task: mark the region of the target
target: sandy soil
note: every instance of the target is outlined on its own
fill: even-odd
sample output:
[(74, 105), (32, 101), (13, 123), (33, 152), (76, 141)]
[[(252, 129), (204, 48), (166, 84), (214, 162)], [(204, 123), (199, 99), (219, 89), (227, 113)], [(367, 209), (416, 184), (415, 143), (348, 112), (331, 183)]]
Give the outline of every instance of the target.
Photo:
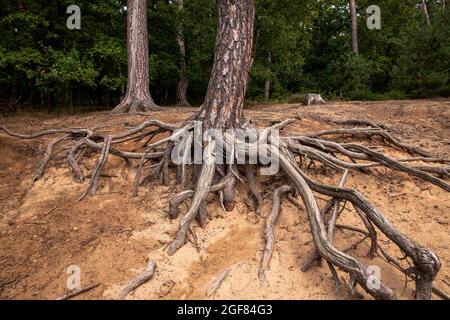
[[(225, 214), (215, 197), (210, 197), (209, 221), (205, 230), (194, 224), (188, 243), (171, 258), (163, 252), (178, 228), (178, 220), (172, 221), (167, 218), (167, 204), (169, 197), (180, 189), (178, 185), (163, 186), (155, 182), (149, 187), (142, 187), (137, 198), (131, 197), (131, 187), (135, 170), (125, 166), (122, 160), (110, 156), (96, 196), (77, 202), (87, 185), (74, 182), (61, 152), (52, 162), (43, 178), (31, 186), (31, 178), (49, 138), (23, 141), (1, 134), (0, 141), (0, 299), (54, 299), (66, 293), (67, 267), (74, 264), (80, 266), (82, 287), (97, 282), (101, 285), (76, 299), (115, 299), (119, 287), (144, 269), (148, 258), (157, 260), (157, 269), (153, 278), (129, 295), (129, 299), (348, 299), (346, 292), (336, 293), (327, 265), (315, 266), (304, 274), (299, 268), (314, 250), (306, 213), (285, 200), (276, 229), (276, 246), (267, 275), (267, 283), (260, 285), (257, 275), (263, 248), (264, 219), (258, 219), (246, 204), (247, 190), (242, 184), (238, 186), (239, 200), (234, 210)], [(313, 113), (346, 118), (379, 120), (392, 128), (396, 136), (440, 156), (450, 157), (450, 101), (422, 101), (359, 102), (330, 104), (324, 107), (304, 107), (297, 105), (268, 105), (247, 107), (246, 114), (258, 128), (294, 115), (301, 119), (285, 129), (285, 133), (320, 130), (330, 126), (314, 121), (309, 115)], [(450, 292), (450, 194), (434, 186), (387, 169), (376, 169), (377, 178), (356, 172), (350, 174), (347, 185), (360, 189), (402, 232), (435, 251), (441, 260), (442, 268), (435, 282), (435, 286)], [(68, 126), (82, 127), (118, 122), (122, 117), (108, 117), (105, 112), (70, 116), (62, 116), (34, 113), (0, 117), (0, 124), (19, 132), (32, 132), (45, 128)], [(406, 284), (402, 274), (378, 257), (370, 260), (365, 256), (370, 244), (366, 241), (351, 253), (367, 264), (380, 266), (382, 280), (396, 291), (401, 299), (412, 299), (413, 283)], [(168, 108), (164, 111), (153, 113), (155, 118), (175, 123), (193, 113), (194, 109)], [(272, 192), (280, 182), (259, 178), (264, 198), (263, 218), (270, 210)], [(344, 249), (361, 237), (348, 231), (336, 231), (336, 246)], [(207, 297), (206, 292), (216, 277), (228, 267), (232, 271), (214, 296)], [(321, 170), (309, 170), (308, 174), (318, 180), (337, 183), (338, 176), (323, 175)], [(344, 211), (341, 223), (361, 225), (354, 212)], [(401, 257), (390, 241), (382, 237), (381, 242), (394, 256)], [(95, 165), (95, 155), (85, 162), (85, 173)], [(144, 117), (137, 116), (129, 120), (130, 125), (143, 121)], [(389, 154), (402, 155), (387, 148)]]

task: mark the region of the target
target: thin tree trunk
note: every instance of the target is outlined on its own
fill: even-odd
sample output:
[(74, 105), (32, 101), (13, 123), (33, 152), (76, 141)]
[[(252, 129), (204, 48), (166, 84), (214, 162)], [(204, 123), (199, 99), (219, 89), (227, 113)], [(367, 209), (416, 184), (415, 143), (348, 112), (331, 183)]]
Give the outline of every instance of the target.
[(428, 27), (429, 26), (431, 26), (431, 22), (428, 10), (428, 5), (426, 0), (422, 0), (422, 5), (426, 18)]
[(141, 111), (149, 111), (156, 106), (151, 96), (149, 88), (149, 55), (147, 25), (147, 0), (127, 0), (127, 40), (128, 62), (128, 71), (127, 88), (125, 96), (123, 100), (116, 108), (112, 110), (112, 113), (121, 113)]
[(445, 13), (446, 5), (446, 0), (442, 0), (442, 9), (443, 13)]
[[(126, 86), (122, 85), (120, 87), (120, 99), (121, 101), (124, 97), (126, 90), (125, 92), (125, 87)], [(119, 64), (119, 77), (122, 78), (122, 69), (120, 63)]]
[[(179, 48), (180, 57), (178, 62), (180, 71), (180, 78), (178, 81), (177, 85), (176, 98), (176, 102), (178, 106), (184, 106), (189, 107), (190, 105), (187, 99), (187, 90), (188, 84), (187, 77), (186, 58), (185, 43), (184, 39), (182, 23), (180, 23), (180, 26), (177, 32), (177, 41)], [(183, 0), (176, 0), (180, 14), (183, 10)]]
[(357, 22), (356, 5), (356, 1), (354, 0), (350, 0), (350, 6), (351, 26), (351, 31), (352, 51), (354, 53), (359, 53), (358, 39)]
[[(271, 83), (269, 79), (266, 79), (264, 85), (264, 96), (265, 100), (269, 100), (270, 98), (270, 89)], [(272, 60), (272, 52), (273, 51), (269, 50), (267, 60), (268, 68), (270, 68)]]
[(24, 0), (18, 0), (16, 1), (18, 9), (21, 11), (25, 11), (26, 9), (27, 8), (25, 3)]
[(18, 88), (19, 73), (14, 66), (13, 69), (11, 79), (11, 83), (10, 100), (9, 105), (10, 107), (15, 106), (17, 102)]
[[(15, 67), (13, 65), (13, 68), (11, 78), (11, 84), (10, 97), (9, 106), (11, 107), (16, 105), (17, 101), (18, 92), (19, 78), (19, 73)], [(22, 0), (17, 0), (16, 3), (17, 9), (23, 13), (26, 9), (26, 5), (24, 1)]]
[(245, 97), (248, 85), (249, 75), (253, 59), (252, 51), (253, 45), (254, 16), (255, 12), (255, 0), (219, 0), (219, 21), (216, 39), (214, 63), (205, 99), (196, 119), (203, 120), (203, 127), (234, 128), (241, 127), (246, 124), (243, 113), (243, 109)]

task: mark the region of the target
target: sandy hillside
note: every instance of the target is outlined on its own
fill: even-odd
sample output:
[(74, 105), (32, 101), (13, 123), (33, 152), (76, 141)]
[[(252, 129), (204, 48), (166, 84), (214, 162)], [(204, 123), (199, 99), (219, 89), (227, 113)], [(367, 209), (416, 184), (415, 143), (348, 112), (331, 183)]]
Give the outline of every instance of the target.
[[(31, 185), (31, 179), (50, 137), (34, 140), (19, 140), (0, 133), (0, 299), (55, 299), (66, 292), (67, 267), (74, 264), (80, 266), (82, 286), (100, 282), (98, 287), (76, 298), (105, 299), (116, 298), (117, 288), (143, 270), (149, 258), (157, 261), (156, 274), (151, 280), (137, 289), (127, 299), (347, 299), (347, 292), (336, 293), (327, 265), (315, 266), (305, 273), (300, 271), (301, 266), (314, 250), (306, 214), (285, 200), (276, 229), (276, 245), (267, 276), (267, 282), (260, 285), (257, 275), (263, 248), (264, 219), (258, 219), (246, 200), (248, 191), (244, 185), (238, 185), (238, 203), (233, 211), (224, 213), (215, 195), (210, 197), (208, 225), (203, 229), (194, 224), (187, 244), (170, 258), (163, 251), (178, 229), (178, 220), (171, 221), (167, 217), (168, 198), (180, 189), (174, 182), (166, 187), (154, 181), (150, 187), (141, 187), (137, 198), (131, 197), (131, 187), (136, 167), (128, 168), (121, 159), (110, 156), (96, 196), (77, 202), (89, 182), (76, 183), (72, 178), (64, 158), (65, 150), (58, 152), (42, 179)], [(297, 105), (269, 105), (248, 107), (245, 114), (259, 128), (289, 117), (298, 117), (297, 121), (285, 129), (284, 133), (303, 133), (334, 127), (314, 120), (313, 115), (319, 114), (347, 119), (370, 119), (380, 121), (392, 128), (395, 136), (439, 156), (450, 158), (450, 101), (395, 101), (371, 103), (336, 103), (321, 107), (304, 107)], [(450, 194), (433, 185), (384, 168), (375, 169), (376, 177), (353, 171), (350, 175), (346, 186), (357, 188), (377, 206), (399, 230), (431, 249), (440, 257), (443, 266), (434, 284), (445, 291), (450, 292)], [(107, 113), (94, 113), (70, 116), (62, 116), (35, 113), (0, 117), (0, 124), (20, 133), (61, 126), (91, 127), (97, 124), (111, 124), (124, 120), (122, 116), (108, 117)], [(413, 283), (405, 284), (403, 275), (379, 257), (369, 260), (366, 256), (370, 243), (366, 241), (350, 252), (367, 264), (380, 266), (382, 280), (396, 291), (401, 299), (412, 299)], [(155, 118), (169, 122), (177, 122), (191, 115), (194, 109), (169, 108), (153, 114)], [(264, 198), (263, 218), (270, 212), (272, 192), (281, 182), (267, 178), (259, 179)], [(362, 237), (349, 231), (335, 231), (337, 248), (346, 248)], [(206, 292), (216, 277), (228, 267), (231, 272), (213, 297), (206, 297)], [(324, 174), (320, 168), (306, 171), (315, 179), (337, 184), (338, 175)], [(340, 223), (361, 225), (354, 212), (344, 210)], [(393, 255), (401, 257), (390, 241), (381, 236), (380, 243)], [(92, 154), (83, 169), (86, 174), (95, 166), (96, 155)], [(128, 119), (130, 127), (144, 120), (143, 115)], [(402, 154), (385, 147), (386, 152), (398, 157)], [(187, 207), (181, 206), (182, 215)]]

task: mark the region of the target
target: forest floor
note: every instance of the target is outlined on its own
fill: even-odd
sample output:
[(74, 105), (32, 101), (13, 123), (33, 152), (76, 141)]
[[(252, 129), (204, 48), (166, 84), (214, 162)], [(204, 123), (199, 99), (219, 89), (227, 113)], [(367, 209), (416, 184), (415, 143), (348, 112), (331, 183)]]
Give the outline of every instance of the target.
[[(119, 288), (143, 270), (148, 259), (157, 260), (156, 272), (152, 279), (129, 295), (129, 299), (348, 299), (346, 291), (336, 293), (331, 275), (326, 265), (314, 266), (305, 274), (299, 269), (314, 249), (306, 213), (285, 200), (276, 228), (276, 244), (267, 275), (267, 282), (261, 285), (258, 279), (258, 271), (263, 250), (264, 219), (259, 219), (246, 203), (247, 193), (246, 185), (238, 185), (239, 196), (235, 210), (225, 213), (214, 196), (210, 198), (208, 224), (203, 230), (194, 222), (188, 243), (173, 256), (167, 256), (164, 250), (177, 231), (180, 220), (169, 220), (167, 216), (168, 199), (180, 189), (174, 182), (168, 187), (155, 182), (149, 187), (141, 187), (137, 198), (132, 197), (131, 188), (135, 170), (126, 167), (121, 159), (111, 156), (105, 169), (96, 196), (76, 202), (86, 188), (89, 179), (80, 184), (73, 180), (62, 152), (59, 160), (52, 160), (42, 179), (31, 185), (31, 179), (50, 137), (33, 140), (18, 140), (0, 132), (0, 299), (55, 299), (66, 293), (67, 267), (74, 264), (80, 267), (82, 287), (99, 282), (98, 287), (75, 298), (78, 299), (115, 299)], [(414, 101), (350, 102), (331, 103), (326, 106), (304, 107), (300, 105), (254, 105), (246, 109), (246, 116), (259, 128), (289, 117), (299, 117), (296, 122), (284, 129), (284, 133), (294, 132), (305, 133), (335, 126), (315, 121), (310, 115), (317, 114), (344, 119), (372, 119), (388, 125), (395, 136), (440, 156), (450, 158), (450, 100), (418, 100)], [(381, 168), (375, 170), (377, 177), (351, 171), (346, 186), (358, 189), (373, 202), (400, 231), (433, 250), (441, 259), (442, 267), (434, 286), (450, 292), (450, 195), (438, 187), (397, 172)], [(17, 132), (28, 133), (51, 127), (92, 127), (97, 124), (111, 124), (126, 118), (122, 116), (109, 117), (105, 111), (80, 115), (58, 116), (40, 113), (29, 113), (0, 117), (0, 123)], [(370, 244), (366, 241), (350, 252), (367, 264), (380, 266), (382, 281), (395, 290), (401, 299), (413, 299), (413, 282), (406, 283), (402, 274), (379, 257), (369, 260), (366, 256)], [(195, 108), (169, 108), (152, 114), (155, 118), (168, 122), (181, 121), (193, 113)], [(270, 212), (273, 191), (279, 184), (267, 178), (258, 178), (264, 198), (263, 218)], [(337, 248), (346, 248), (361, 237), (349, 231), (335, 231)], [(218, 275), (229, 267), (231, 272), (214, 295), (207, 298), (206, 292)], [(310, 169), (307, 173), (318, 180), (337, 183), (339, 176), (324, 175), (321, 170)], [(344, 211), (340, 221), (346, 225), (361, 224), (352, 211)], [(386, 238), (381, 237), (380, 243), (397, 258), (402, 256)], [(133, 116), (127, 121), (132, 125), (145, 120), (144, 116)], [(85, 173), (95, 165), (96, 156), (85, 162)], [(399, 152), (384, 148), (388, 154), (400, 156)], [(182, 215), (187, 207), (181, 206)]]

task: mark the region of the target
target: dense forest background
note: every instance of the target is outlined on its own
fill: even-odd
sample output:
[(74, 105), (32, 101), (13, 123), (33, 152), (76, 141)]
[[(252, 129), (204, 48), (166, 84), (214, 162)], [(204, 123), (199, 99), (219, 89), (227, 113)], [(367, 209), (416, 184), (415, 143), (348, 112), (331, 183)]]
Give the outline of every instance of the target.
[[(254, 101), (263, 101), (265, 84), (270, 81), (270, 101), (296, 102), (305, 92), (318, 92), (328, 99), (356, 99), (367, 100), (440, 97), (450, 95), (450, 8), (444, 9), (441, 0), (428, 0), (429, 24), (420, 0), (357, 0), (359, 54), (352, 53), (349, 2), (345, 0), (257, 0), (256, 8), (254, 61), (247, 99)], [(34, 109), (64, 110), (110, 108), (119, 103), (126, 87), (127, 65), (126, 38), (126, 0), (13, 0), (0, 0), (0, 111), (13, 111), (31, 105)], [(179, 73), (180, 52), (177, 42), (177, 30), (182, 30), (185, 39), (189, 102), (194, 105), (201, 104), (206, 91), (213, 60), (217, 15), (216, 2), (211, 0), (185, 0), (183, 11), (172, 1), (148, 0), (148, 30), (150, 57), (151, 92), (156, 103), (163, 105), (174, 104)], [(74, 3), (81, 8), (81, 30), (70, 30), (66, 27), (67, 7)], [(381, 8), (381, 30), (369, 30), (366, 25), (367, 7), (374, 4)]]

